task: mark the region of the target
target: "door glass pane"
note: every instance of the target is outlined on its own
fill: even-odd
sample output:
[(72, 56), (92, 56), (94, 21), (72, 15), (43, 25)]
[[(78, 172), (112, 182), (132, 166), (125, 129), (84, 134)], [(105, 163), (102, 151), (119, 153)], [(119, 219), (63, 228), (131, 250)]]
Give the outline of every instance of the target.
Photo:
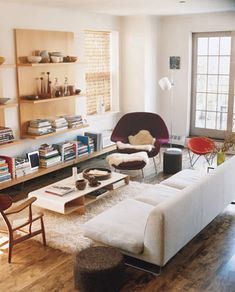
[(230, 57), (227, 57), (223, 56), (225, 57), (220, 57), (219, 68), (219, 73), (222, 74), (229, 74), (230, 68)]
[(231, 37), (221, 37), (220, 44), (220, 55), (230, 55), (231, 51)]
[(198, 41), (198, 55), (207, 55), (208, 53), (208, 38), (199, 38)]
[(218, 57), (213, 57), (215, 56), (211, 57), (211, 55), (208, 59), (208, 74), (218, 74)]
[(206, 128), (211, 129), (215, 129), (216, 123), (216, 114), (215, 112), (211, 112), (207, 111), (206, 118)]
[(196, 103), (196, 110), (206, 110), (206, 94), (198, 93), (197, 92)]
[(206, 92), (207, 86), (207, 76), (205, 75), (198, 75), (197, 78), (197, 87), (196, 91), (199, 92)]
[(227, 94), (229, 90), (229, 76), (219, 76), (219, 81), (218, 92), (221, 93), (225, 93)]
[(218, 85), (217, 81), (218, 83), (218, 79), (217, 75), (208, 75), (208, 79), (207, 90), (208, 92), (212, 92), (216, 93), (217, 91)]
[(202, 73), (206, 74), (207, 72), (207, 59), (209, 58), (205, 57), (198, 57), (197, 72), (199, 74), (204, 74)]
[(219, 111), (223, 111), (227, 112), (228, 108), (228, 95), (223, 94), (219, 94), (218, 97), (218, 106), (217, 110)]
[(213, 37), (209, 38), (209, 55), (218, 55), (219, 53), (219, 37)]
[(227, 126), (227, 113), (222, 112), (218, 112), (217, 115), (217, 122), (216, 129), (221, 130), (226, 130)]
[(196, 111), (196, 127), (201, 128), (205, 128), (205, 118), (206, 116), (205, 111)]
[(217, 109), (217, 94), (208, 94), (207, 97), (207, 110), (212, 111), (216, 111)]

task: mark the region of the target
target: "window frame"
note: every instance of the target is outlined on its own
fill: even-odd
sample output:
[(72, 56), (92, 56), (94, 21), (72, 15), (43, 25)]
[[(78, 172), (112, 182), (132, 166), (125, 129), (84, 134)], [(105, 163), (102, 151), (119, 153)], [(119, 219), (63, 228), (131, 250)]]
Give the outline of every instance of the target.
[[(230, 31), (224, 32), (211, 32), (193, 33), (192, 38), (192, 77), (191, 100), (191, 104), (190, 135), (197, 136), (207, 136), (220, 139), (224, 138), (226, 132), (232, 132), (233, 118), (234, 94), (234, 88), (235, 68), (234, 64), (235, 58), (235, 40), (234, 36), (235, 36), (234, 32)], [(227, 36), (231, 37), (231, 47), (230, 62), (229, 83), (228, 100), (227, 123), (226, 130), (222, 130), (205, 128), (200, 128), (195, 126), (196, 118), (196, 97), (197, 91), (196, 93), (197, 79), (197, 67), (198, 53), (197, 55), (198, 49), (198, 38), (203, 37), (225, 37)], [(209, 74), (206, 72), (207, 78)], [(205, 92), (208, 94), (208, 91)]]

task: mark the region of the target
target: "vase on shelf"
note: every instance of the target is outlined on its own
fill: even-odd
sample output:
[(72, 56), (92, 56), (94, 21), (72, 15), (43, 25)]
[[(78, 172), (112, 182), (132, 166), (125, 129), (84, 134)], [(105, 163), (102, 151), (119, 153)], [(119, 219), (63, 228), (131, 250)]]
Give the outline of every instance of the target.
[(217, 152), (217, 166), (218, 166), (224, 162), (225, 160), (225, 152), (224, 151), (221, 151)]

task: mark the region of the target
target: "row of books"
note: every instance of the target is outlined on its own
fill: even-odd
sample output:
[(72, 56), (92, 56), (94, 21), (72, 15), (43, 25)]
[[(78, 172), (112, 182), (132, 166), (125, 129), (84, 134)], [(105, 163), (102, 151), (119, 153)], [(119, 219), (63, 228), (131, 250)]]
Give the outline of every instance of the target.
[(13, 140), (14, 142), (14, 137), (12, 129), (8, 127), (0, 127), (0, 145), (12, 142)]
[(0, 159), (0, 183), (5, 182), (11, 180), (11, 173), (10, 173), (8, 164), (6, 160), (7, 159), (1, 158)]
[[(47, 168), (63, 162), (75, 159), (76, 157), (80, 157), (94, 152), (95, 148), (95, 144), (93, 139), (88, 136), (78, 135), (76, 141), (71, 141), (54, 144), (53, 145), (43, 144), (40, 147), (38, 151), (39, 163), (38, 167)], [(18, 178), (31, 173), (36, 170), (31, 168), (32, 166), (29, 160), (25, 157), (16, 157), (0, 156), (0, 183), (11, 179), (12, 178)]]
[(52, 132), (57, 132), (65, 130), (69, 128), (77, 128), (83, 124), (83, 120), (81, 115), (73, 115), (69, 116), (64, 116), (56, 118), (52, 120), (46, 119), (38, 119), (29, 121), (28, 132), (29, 134), (34, 135), (43, 135), (48, 134)]

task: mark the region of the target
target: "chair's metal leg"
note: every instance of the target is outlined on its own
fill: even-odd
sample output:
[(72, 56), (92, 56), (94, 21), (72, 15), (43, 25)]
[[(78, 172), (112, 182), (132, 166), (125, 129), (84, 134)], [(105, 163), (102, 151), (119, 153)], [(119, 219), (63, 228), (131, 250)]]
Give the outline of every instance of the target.
[(8, 263), (11, 263), (12, 254), (13, 244), (13, 238), (12, 234), (9, 234), (9, 241), (8, 256)]
[(142, 174), (142, 178), (144, 178), (144, 174), (143, 167), (141, 170)]
[(153, 156), (154, 168), (155, 166), (155, 171), (157, 174), (157, 168), (155, 158)]

